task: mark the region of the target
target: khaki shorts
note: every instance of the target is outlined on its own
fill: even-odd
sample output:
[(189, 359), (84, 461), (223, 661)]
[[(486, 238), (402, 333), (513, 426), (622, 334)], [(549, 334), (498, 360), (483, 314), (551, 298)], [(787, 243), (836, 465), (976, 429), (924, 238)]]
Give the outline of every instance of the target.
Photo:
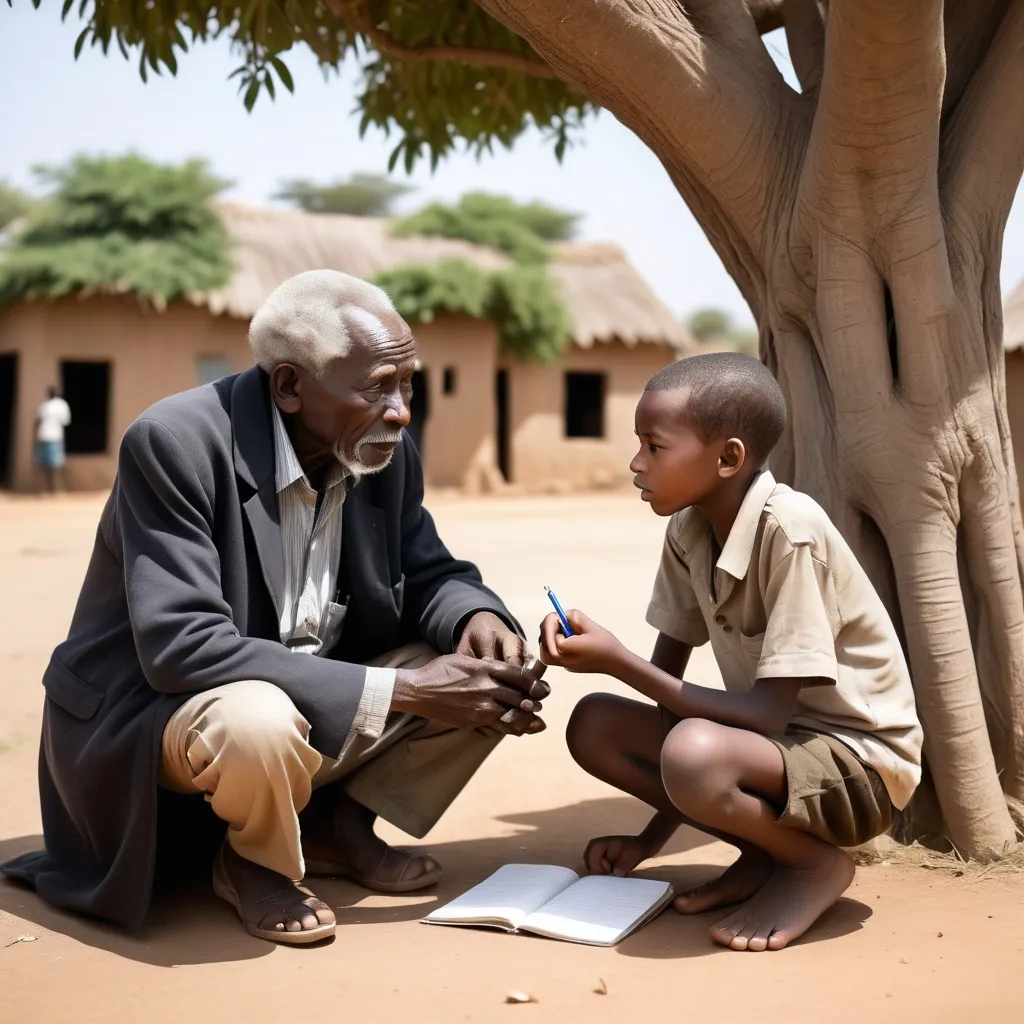
[[(785, 766), (787, 789), (787, 802), (778, 819), (780, 824), (806, 832), (836, 847), (852, 847), (860, 845), (888, 831), (892, 821), (893, 809), (885, 784), (874, 769), (859, 759), (850, 748), (830, 735), (794, 727), (781, 736), (768, 737), (780, 750)], [(681, 720), (662, 706), (662, 718), (665, 736)]]

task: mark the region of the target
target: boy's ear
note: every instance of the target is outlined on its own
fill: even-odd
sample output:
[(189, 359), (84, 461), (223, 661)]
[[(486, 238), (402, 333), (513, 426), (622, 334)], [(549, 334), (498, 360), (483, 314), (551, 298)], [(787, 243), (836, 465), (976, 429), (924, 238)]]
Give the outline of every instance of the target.
[(721, 479), (729, 479), (736, 476), (742, 469), (746, 461), (746, 451), (744, 443), (737, 437), (727, 439), (722, 449), (719, 457), (718, 472)]

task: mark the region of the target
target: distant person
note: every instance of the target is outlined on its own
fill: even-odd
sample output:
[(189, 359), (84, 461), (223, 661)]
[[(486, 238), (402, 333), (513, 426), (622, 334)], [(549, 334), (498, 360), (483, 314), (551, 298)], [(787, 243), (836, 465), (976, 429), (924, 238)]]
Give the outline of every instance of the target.
[(27, 882), (51, 903), (134, 927), (143, 924), (157, 866), (198, 859), (251, 935), (294, 945), (324, 939), (335, 932), (334, 911), (301, 883), (308, 874), (342, 875), (375, 892), (410, 892), (436, 883), (442, 868), (431, 856), (392, 849), (373, 830), (378, 815), (417, 838), (430, 829), (503, 736), (538, 733), (544, 685), (526, 664), (526, 645), (516, 621), (473, 566), (450, 555), (423, 504), (422, 468), (414, 447), (405, 440), (416, 348), (412, 333), (381, 289), (342, 273), (318, 270), (286, 280), (263, 304), (249, 327), (256, 367), (154, 404), (129, 427), (121, 444), (117, 479), (101, 517), (94, 551), (69, 632), (45, 669), (40, 794), (46, 848), (3, 865), (4, 873)]
[[(785, 425), (785, 401), (771, 373), (757, 359), (720, 352), (677, 361), (651, 378), (635, 412), (641, 448), (631, 463), (636, 485), (657, 515), (672, 516), (646, 621), (660, 631), (650, 663), (626, 650), (615, 637), (579, 612), (568, 613), (575, 636), (564, 637), (553, 614), (542, 624), (542, 658), (551, 665), (614, 676), (651, 700), (654, 705), (607, 694), (589, 695), (577, 705), (566, 732), (570, 752), (586, 771), (650, 804), (658, 811), (641, 835), (594, 838), (584, 854), (590, 872), (625, 875), (658, 851), (683, 822), (739, 848), (740, 858), (719, 878), (676, 899), (676, 909), (688, 915), (739, 904), (709, 930), (714, 940), (735, 950), (779, 950), (797, 938), (850, 886), (855, 864), (841, 848), (857, 846), (889, 830), (894, 808), (904, 808), (920, 781), (922, 737), (907, 665), (894, 626), (862, 567), (824, 511), (809, 497), (777, 483), (764, 466)], [(710, 639), (726, 691), (680, 682), (691, 651)]]
[(54, 494), (63, 487), (64, 482), (63, 478), (65, 463), (64, 433), (66, 428), (71, 422), (71, 410), (56, 388), (51, 386), (48, 390), (48, 397), (38, 406), (36, 416), (36, 446), (35, 459), (37, 467), (43, 471), (49, 493)]

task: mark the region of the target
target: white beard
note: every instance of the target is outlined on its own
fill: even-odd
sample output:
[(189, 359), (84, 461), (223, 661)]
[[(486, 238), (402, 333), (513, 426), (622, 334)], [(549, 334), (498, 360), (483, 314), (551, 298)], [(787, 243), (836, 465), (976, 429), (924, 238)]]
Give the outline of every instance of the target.
[[(357, 481), (363, 477), (380, 472), (390, 465), (397, 447), (401, 440), (401, 430), (380, 429), (364, 436), (359, 440), (351, 457), (345, 456), (337, 446), (335, 450), (335, 456), (345, 469), (347, 474)], [(372, 444), (390, 444), (394, 446), (384, 460), (378, 463), (369, 464), (360, 459), (360, 454), (364, 447)]]

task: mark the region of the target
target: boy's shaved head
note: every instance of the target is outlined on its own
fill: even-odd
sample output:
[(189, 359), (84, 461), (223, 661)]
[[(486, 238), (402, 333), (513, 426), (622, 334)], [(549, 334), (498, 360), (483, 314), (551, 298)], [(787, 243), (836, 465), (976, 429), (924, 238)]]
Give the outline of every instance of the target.
[(646, 386), (645, 391), (680, 391), (679, 414), (705, 444), (720, 438), (736, 437), (740, 439), (758, 464), (764, 461), (780, 439), (786, 422), (786, 404), (779, 385), (769, 370), (758, 359), (732, 352), (722, 352), (697, 355), (670, 364), (653, 376)]

